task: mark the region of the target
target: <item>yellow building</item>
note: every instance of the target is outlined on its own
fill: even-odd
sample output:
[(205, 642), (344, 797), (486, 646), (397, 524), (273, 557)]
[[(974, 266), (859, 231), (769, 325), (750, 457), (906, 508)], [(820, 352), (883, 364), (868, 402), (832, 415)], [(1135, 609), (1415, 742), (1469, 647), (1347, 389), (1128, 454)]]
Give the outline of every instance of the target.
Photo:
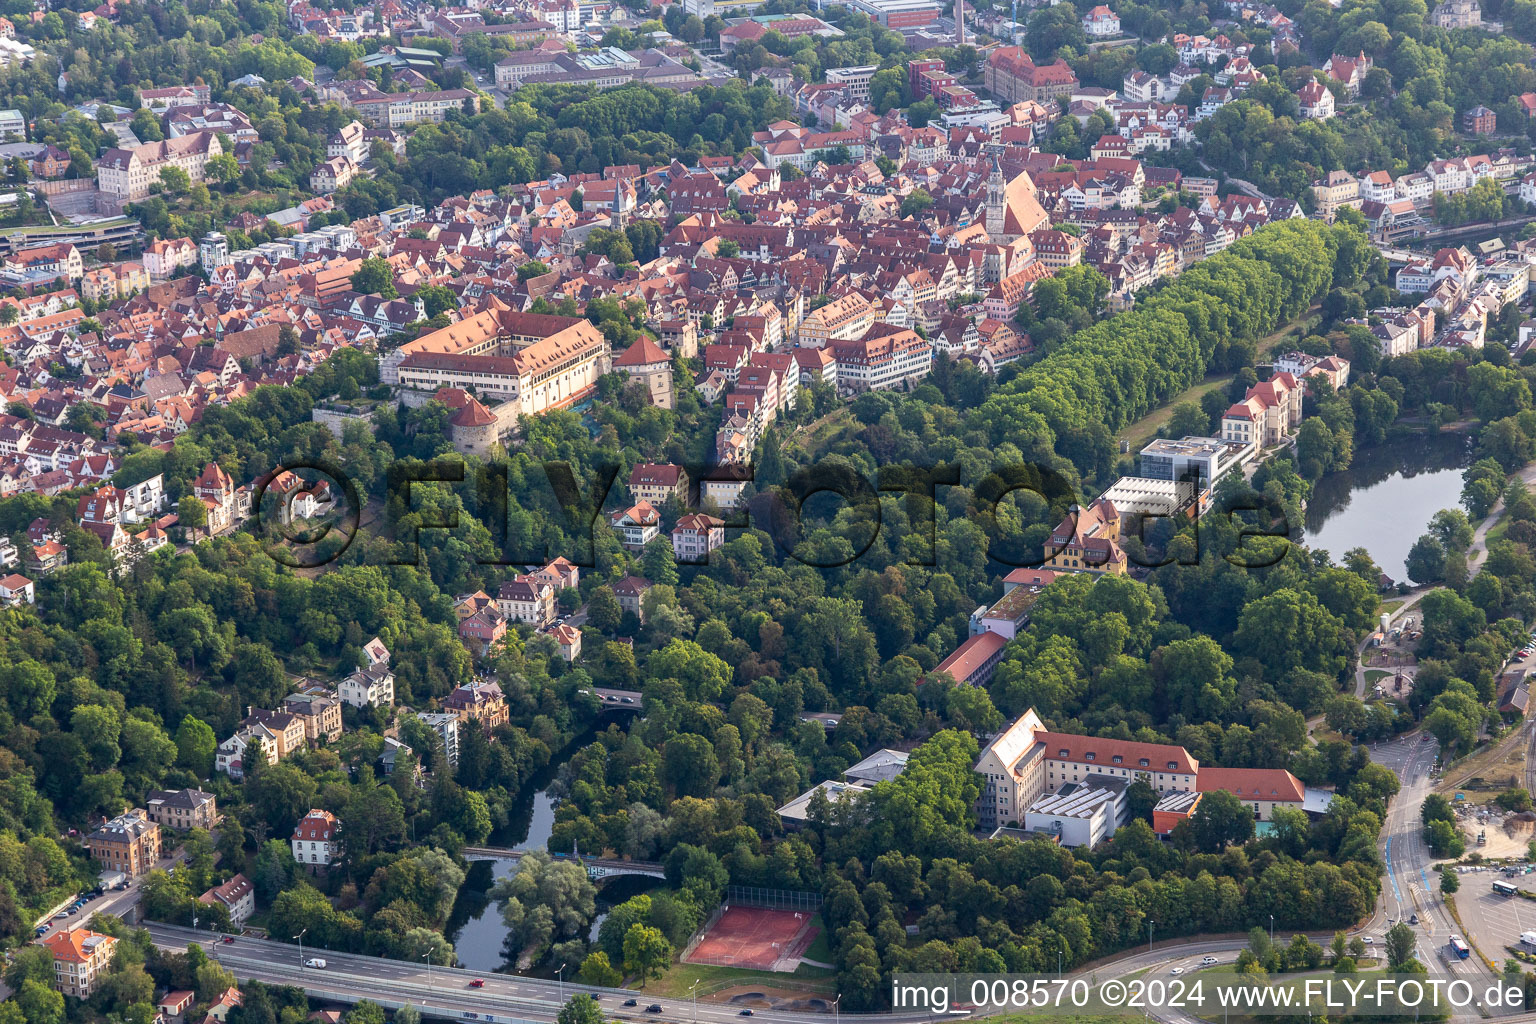
[(1128, 571), (1128, 558), (1118, 543), (1120, 532), (1120, 517), (1113, 504), (1101, 497), (1082, 509), (1074, 505), (1068, 515), (1051, 535), (1046, 550), (1049, 556), (1044, 568), (1061, 571), (1122, 575)]

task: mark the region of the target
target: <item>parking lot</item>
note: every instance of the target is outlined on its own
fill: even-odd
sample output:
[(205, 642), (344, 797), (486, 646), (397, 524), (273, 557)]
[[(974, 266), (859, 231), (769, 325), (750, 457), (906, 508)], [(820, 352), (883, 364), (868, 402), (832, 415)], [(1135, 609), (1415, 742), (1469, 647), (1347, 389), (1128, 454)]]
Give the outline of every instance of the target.
[(1491, 890), (1494, 880), (1507, 881), (1529, 891), (1536, 891), (1536, 874), (1508, 878), (1496, 867), (1460, 874), (1461, 888), (1455, 898), (1458, 911), (1476, 946), (1486, 956), (1498, 963), (1507, 956), (1505, 946), (1517, 945), (1522, 932), (1536, 930), (1536, 903), (1518, 896), (1501, 896)]

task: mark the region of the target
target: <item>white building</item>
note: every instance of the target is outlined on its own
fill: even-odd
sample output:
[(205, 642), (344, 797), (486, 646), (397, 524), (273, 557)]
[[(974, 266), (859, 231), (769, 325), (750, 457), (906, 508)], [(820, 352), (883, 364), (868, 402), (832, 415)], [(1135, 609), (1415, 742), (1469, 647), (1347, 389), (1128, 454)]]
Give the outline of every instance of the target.
[(354, 672), (343, 679), (338, 686), (337, 695), (340, 700), (355, 707), (373, 706), (382, 707), (393, 705), (395, 695), (395, 678), (387, 666), (376, 664)]
[(228, 882), (210, 889), (198, 898), (199, 902), (205, 904), (221, 904), (228, 908), (231, 925), (241, 927), (254, 914), (254, 889), (252, 884), (243, 874), (237, 873)]
[(986, 781), (977, 802), (978, 825), (985, 830), (1025, 820), (1025, 815), (1042, 796), (1053, 794), (1069, 783), (1081, 783), (1100, 775), (1130, 782), (1143, 779), (1157, 792), (1195, 789), (1199, 763), (1181, 746), (1048, 733), (1035, 709), (1030, 709), (982, 751), (975, 769)]
[(459, 717), (450, 713), (421, 713), (417, 717), (436, 732), (443, 744), (448, 764), (457, 767), (459, 752)]
[(13, 607), (23, 604), (35, 604), (35, 592), (33, 580), (19, 574), (12, 573), (0, 579), (0, 606)]
[(1106, 5), (1097, 5), (1081, 18), (1083, 31), (1091, 38), (1096, 39), (1109, 38), (1120, 34), (1121, 26), (1119, 17)]
[(230, 264), (231, 258), (227, 237), (221, 232), (211, 231), (202, 238), (198, 246), (200, 264), (205, 271), (211, 273), (214, 269)]
[(295, 827), (292, 838), (293, 857), (299, 863), (314, 866), (328, 866), (340, 854), (339, 831), (339, 821), (334, 814), (318, 809), (312, 809)]
[(1056, 835), (1061, 846), (1090, 848), (1111, 837), (1125, 816), (1127, 781), (1119, 779), (1095, 778), (1079, 784), (1068, 784), (1055, 793), (1040, 798), (1028, 808), (1022, 824), (1026, 830)]

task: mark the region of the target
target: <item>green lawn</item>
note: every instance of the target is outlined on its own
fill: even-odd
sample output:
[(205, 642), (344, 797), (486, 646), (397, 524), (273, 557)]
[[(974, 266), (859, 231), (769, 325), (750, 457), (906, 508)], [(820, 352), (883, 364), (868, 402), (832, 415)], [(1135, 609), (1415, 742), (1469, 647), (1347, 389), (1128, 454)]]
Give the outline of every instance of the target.
[(805, 958), (825, 963), (833, 962), (834, 958), (827, 935), (827, 931), (819, 916), (815, 923), (821, 930), (804, 954)]
[(697, 981), (701, 999), (723, 988), (738, 985), (812, 994), (836, 994), (835, 971), (801, 965), (795, 972), (787, 974), (708, 965), (675, 963), (667, 972), (647, 982), (643, 991), (647, 996), (689, 999), (691, 986)]
[(1406, 598), (1381, 601), (1378, 607), (1378, 616), (1382, 613), (1395, 613), (1397, 609), (1403, 606), (1406, 602)]
[(1370, 686), (1381, 680), (1394, 675), (1390, 671), (1375, 669), (1365, 671), (1365, 683)]
[(1177, 396), (1168, 403), (1127, 426), (1120, 432), (1120, 436), (1128, 440), (1132, 454), (1156, 437), (1157, 430), (1171, 420), (1173, 408), (1184, 402), (1193, 402), (1198, 406), (1202, 398), (1207, 392), (1226, 387), (1232, 380), (1232, 373), (1208, 378)]

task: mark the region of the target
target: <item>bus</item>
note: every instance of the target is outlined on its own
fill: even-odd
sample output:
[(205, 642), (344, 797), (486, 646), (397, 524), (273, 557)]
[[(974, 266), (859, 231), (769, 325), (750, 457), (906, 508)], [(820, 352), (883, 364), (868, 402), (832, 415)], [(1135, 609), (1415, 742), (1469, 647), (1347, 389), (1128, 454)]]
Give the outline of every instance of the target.
[(1493, 893), (1507, 897), (1518, 895), (1519, 889), (1514, 884), (1500, 880), (1495, 880), (1492, 884)]
[(1470, 955), (1470, 948), (1459, 935), (1451, 935), (1449, 942), (1450, 948), (1457, 957), (1461, 959), (1468, 959)]

